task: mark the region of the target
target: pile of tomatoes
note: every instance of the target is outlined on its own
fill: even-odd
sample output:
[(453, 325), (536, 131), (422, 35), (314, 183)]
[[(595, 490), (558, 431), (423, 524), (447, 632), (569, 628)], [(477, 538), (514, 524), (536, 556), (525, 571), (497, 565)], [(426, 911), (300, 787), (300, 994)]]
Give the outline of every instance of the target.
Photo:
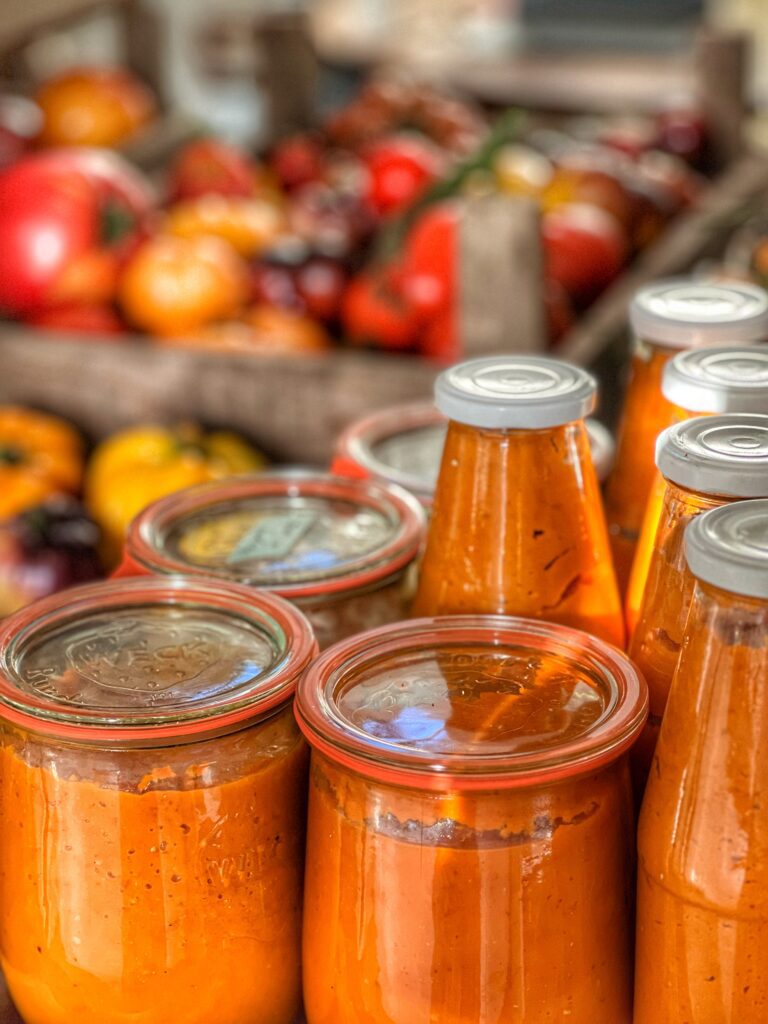
[(704, 158), (707, 132), (695, 111), (628, 123), (602, 120), (570, 132), (515, 127), (499, 132), (471, 105), (412, 84), (374, 81), (319, 131), (281, 140), (262, 160), (218, 139), (200, 138), (180, 149), (155, 185), (109, 148), (140, 132), (153, 117), (154, 101), (124, 72), (78, 70), (44, 85), (37, 96), (39, 123), (30, 138), (0, 129), (0, 309), (30, 324), (119, 341), (141, 332), (158, 344), (228, 352), (321, 353), (338, 344), (416, 352), (448, 363), (461, 355), (457, 315), (459, 226), (466, 196), (485, 190), (534, 197), (541, 207), (546, 299), (554, 341), (678, 210), (693, 201), (700, 181), (692, 166)]

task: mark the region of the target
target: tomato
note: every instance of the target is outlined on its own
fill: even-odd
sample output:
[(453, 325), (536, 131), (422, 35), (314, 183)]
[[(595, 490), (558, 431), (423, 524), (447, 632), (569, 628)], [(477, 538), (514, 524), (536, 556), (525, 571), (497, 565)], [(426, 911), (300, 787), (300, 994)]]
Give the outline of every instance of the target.
[(389, 215), (408, 207), (425, 192), (428, 187), (438, 179), (443, 172), (445, 164), (442, 152), (427, 139), (416, 136), (401, 135), (389, 137), (370, 148), (366, 155), (366, 162), (370, 176), (368, 199), (371, 206), (380, 216)]
[(440, 312), (453, 300), (458, 286), (459, 208), (458, 203), (447, 201), (430, 206), (418, 219), (410, 231), (405, 244), (402, 265), (402, 287), (407, 297), (422, 317), (428, 319)]
[(217, 236), (227, 241), (243, 256), (249, 258), (257, 255), (275, 241), (285, 226), (284, 212), (272, 201), (262, 198), (247, 198), (209, 194), (196, 199), (181, 201), (170, 208), (164, 225), (167, 232), (178, 237), (190, 238), (205, 235)]
[(574, 324), (575, 318), (573, 304), (567, 292), (559, 282), (551, 279), (544, 279), (544, 304), (549, 341), (554, 344), (561, 340)]
[(56, 76), (43, 83), (35, 97), (43, 115), (43, 124), (37, 141), (46, 146), (76, 145), (97, 146), (116, 146), (132, 137), (153, 118), (156, 108), (154, 98), (145, 85), (123, 68), (83, 68), (71, 70)]
[(310, 257), (296, 272), (296, 282), (298, 293), (303, 301), (304, 307), (309, 316), (323, 322), (332, 321), (338, 316), (346, 283), (346, 274), (342, 266), (336, 261), (320, 257)]
[(663, 151), (681, 158), (690, 164), (697, 165), (702, 162), (706, 154), (709, 133), (706, 119), (702, 111), (693, 105), (672, 105), (657, 115), (656, 122), (657, 135), (656, 146)]
[(271, 152), (269, 163), (280, 184), (289, 191), (306, 184), (323, 179), (325, 171), (325, 152), (320, 140), (308, 134), (300, 134), (279, 141)]
[(425, 326), (419, 336), (418, 349), (421, 354), (444, 365), (449, 365), (458, 361), (461, 357), (461, 343), (459, 321), (459, 311), (453, 305), (449, 305), (429, 323)]
[[(71, 332), (86, 335), (93, 335), (95, 340), (114, 342), (121, 341), (120, 336), (126, 333), (124, 324), (114, 309), (109, 306), (90, 305), (78, 306), (69, 305), (51, 308), (37, 313), (26, 320), (31, 326), (47, 330), (65, 333)], [(103, 339), (98, 337), (104, 335)]]
[(208, 324), (190, 335), (168, 336), (157, 339), (157, 343), (167, 347), (179, 347), (233, 354), (292, 355), (319, 354), (329, 351), (332, 347), (330, 337), (319, 324), (304, 315), (259, 304), (247, 312), (244, 320), (230, 320)]
[(181, 334), (194, 331), (213, 321), (234, 317), (246, 301), (249, 290), (248, 268), (228, 242), (212, 236), (186, 239), (158, 235), (141, 246), (128, 263), (119, 283), (118, 298), (126, 318), (138, 328), (159, 335)]
[(627, 251), (626, 240), (616, 219), (600, 208), (583, 204), (565, 204), (545, 214), (542, 220), (542, 230), (546, 275), (559, 283), (574, 300), (583, 303), (589, 302), (617, 276), (623, 267)]
[(417, 339), (419, 328), (419, 317), (417, 312), (398, 288), (390, 276), (382, 272), (363, 272), (353, 279), (348, 286), (342, 301), (341, 319), (348, 339), (353, 345), (370, 345), (384, 349), (401, 350), (413, 347)]
[(52, 306), (67, 304), (98, 304), (112, 299), (120, 266), (140, 238), (151, 209), (151, 195), (140, 176), (116, 155), (87, 150), (63, 150), (26, 157), (0, 174), (0, 308), (13, 315), (24, 315)]
[(212, 138), (204, 138), (188, 144), (177, 153), (170, 167), (168, 177), (168, 192), (172, 201), (189, 200), (212, 194), (227, 196), (252, 197), (256, 193), (261, 173), (259, 165), (248, 153), (236, 146)]
[(369, 235), (373, 226), (373, 216), (359, 196), (337, 189), (326, 183), (314, 182), (303, 186), (292, 193), (288, 211), (291, 230), (298, 236), (306, 241), (312, 249), (343, 259), (354, 251)]

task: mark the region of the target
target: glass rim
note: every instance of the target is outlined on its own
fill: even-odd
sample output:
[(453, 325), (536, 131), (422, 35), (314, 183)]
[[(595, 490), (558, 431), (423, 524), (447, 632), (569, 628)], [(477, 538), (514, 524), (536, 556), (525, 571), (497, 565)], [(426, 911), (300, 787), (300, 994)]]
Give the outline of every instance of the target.
[[(299, 678), (318, 650), (311, 626), (301, 611), (275, 594), (215, 579), (166, 578), (143, 576), (129, 579), (106, 580), (74, 587), (32, 603), (4, 620), (0, 625), (0, 719), (29, 730), (74, 742), (149, 747), (195, 741), (208, 734), (236, 731), (274, 713), (292, 699)], [(246, 622), (282, 644), (274, 662), (264, 674), (254, 677), (254, 686), (237, 693), (233, 698), (188, 709), (137, 709), (134, 713), (55, 704), (20, 688), (21, 676), (12, 668), (28, 644), (36, 638), (98, 611), (155, 606), (208, 608)]]
[(336, 457), (350, 461), (376, 477), (390, 481), (416, 494), (422, 503), (431, 504), (434, 496), (434, 487), (425, 487), (424, 480), (413, 474), (399, 470), (379, 460), (373, 452), (374, 445), (389, 438), (416, 430), (447, 426), (449, 421), (436, 407), (430, 397), (422, 401), (399, 404), (375, 411), (349, 425), (337, 439)]
[[(494, 788), (516, 788), (557, 781), (589, 772), (612, 762), (629, 749), (643, 727), (648, 713), (648, 690), (642, 674), (621, 650), (580, 630), (553, 623), (516, 617), (464, 615), (415, 619), (373, 629), (333, 645), (312, 662), (300, 680), (294, 705), (298, 724), (311, 746), (333, 761), (375, 780), (420, 788), (474, 790)], [(413, 649), (417, 646), (439, 645), (442, 639), (446, 644), (485, 641), (494, 646), (516, 645), (579, 658), (611, 685), (612, 701), (593, 730), (585, 735), (544, 751), (482, 755), (477, 754), (416, 751), (370, 736), (333, 713), (332, 691), (348, 673), (374, 661), (376, 657)]]
[[(416, 497), (398, 485), (376, 480), (358, 480), (323, 472), (295, 469), (237, 476), (229, 480), (209, 482), (184, 489), (150, 504), (130, 524), (125, 540), (124, 557), (143, 571), (163, 577), (180, 575), (218, 579), (267, 591), (293, 601), (328, 595), (348, 594), (384, 582), (405, 568), (417, 557), (423, 541), (426, 523), (423, 509)], [(336, 572), (315, 580), (270, 583), (217, 573), (215, 567), (192, 564), (166, 552), (160, 544), (161, 534), (184, 517), (221, 504), (254, 498), (281, 495), (320, 497), (357, 503), (397, 519), (393, 535), (385, 544), (348, 562)]]

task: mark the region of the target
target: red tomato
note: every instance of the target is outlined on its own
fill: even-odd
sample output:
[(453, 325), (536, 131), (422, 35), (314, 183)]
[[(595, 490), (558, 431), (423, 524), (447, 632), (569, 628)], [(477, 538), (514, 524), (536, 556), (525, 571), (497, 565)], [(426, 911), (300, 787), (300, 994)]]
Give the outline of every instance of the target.
[(151, 200), (138, 175), (115, 155), (86, 150), (60, 150), (24, 158), (0, 175), (0, 309), (19, 316), (52, 306), (109, 302), (114, 294), (119, 268), (141, 235)]
[(419, 337), (418, 349), (421, 354), (435, 360), (444, 365), (449, 365), (458, 361), (461, 357), (461, 344), (458, 309), (452, 304), (425, 326)]
[(573, 326), (575, 318), (573, 305), (567, 293), (560, 283), (550, 279), (544, 281), (544, 303), (549, 341), (554, 344), (560, 340)]
[(325, 171), (325, 152), (319, 140), (308, 134), (301, 134), (284, 139), (277, 143), (270, 157), (269, 164), (281, 185), (289, 191), (306, 184), (323, 179)]
[(341, 265), (333, 260), (317, 257), (312, 257), (296, 271), (296, 283), (299, 294), (309, 315), (323, 322), (331, 321), (338, 316), (346, 283), (346, 275)]
[(574, 203), (561, 206), (546, 213), (542, 220), (542, 228), (546, 275), (560, 284), (573, 299), (582, 303), (589, 302), (617, 276), (623, 267), (627, 252), (626, 240), (617, 221), (609, 213), (598, 207)]
[(424, 137), (402, 135), (390, 137), (373, 146), (366, 155), (366, 162), (370, 176), (368, 200), (373, 209), (380, 215), (388, 215), (403, 209), (410, 205), (424, 193), (429, 186), (439, 178), (443, 171), (445, 162), (442, 152)]
[(355, 345), (370, 345), (384, 349), (401, 350), (411, 348), (417, 340), (419, 326), (418, 315), (389, 277), (383, 273), (364, 272), (355, 277), (348, 286), (342, 301), (342, 321), (348, 340)]
[(405, 244), (402, 269), (402, 286), (405, 293), (414, 306), (425, 319), (430, 319), (444, 309), (454, 298), (457, 288), (459, 206), (453, 202), (443, 202), (430, 207), (419, 218), (411, 230)]
[(214, 139), (202, 139), (184, 146), (176, 155), (169, 170), (168, 191), (172, 201), (194, 199), (210, 193), (228, 196), (252, 197), (256, 193), (260, 172), (259, 165), (244, 151), (237, 147)]
[[(65, 333), (69, 332), (86, 335), (94, 335), (93, 340), (102, 340), (106, 342), (117, 342), (121, 340), (119, 336), (125, 334), (125, 326), (114, 309), (109, 306), (70, 306), (52, 307), (37, 313), (27, 319), (26, 323), (38, 328)], [(98, 338), (102, 334), (105, 338)]]

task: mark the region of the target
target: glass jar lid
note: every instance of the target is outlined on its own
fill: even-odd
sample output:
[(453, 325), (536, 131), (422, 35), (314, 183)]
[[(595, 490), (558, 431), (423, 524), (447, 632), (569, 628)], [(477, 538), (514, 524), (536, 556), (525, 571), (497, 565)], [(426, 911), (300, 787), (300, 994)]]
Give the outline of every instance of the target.
[(561, 626), (508, 617), (450, 616), (417, 620), (373, 630), (333, 646), (316, 660), (302, 679), (297, 692), (297, 718), (309, 741), (327, 756), (374, 777), (422, 787), (479, 788), (522, 785), (578, 774), (616, 758), (631, 745), (646, 719), (647, 687), (628, 659), (616, 649), (584, 633)]
[(662, 393), (670, 403), (685, 410), (703, 413), (762, 413), (768, 411), (768, 347), (721, 347), (680, 352), (664, 368), (662, 380)]
[(583, 418), (595, 408), (598, 385), (593, 376), (580, 368), (562, 361), (540, 356), (511, 355), (478, 359), (459, 364), (441, 373), (435, 384), (435, 398), (437, 406), (449, 419), (481, 428), (494, 429), (542, 429), (566, 424)]
[(682, 487), (705, 494), (729, 496), (739, 498), (768, 497), (768, 415), (734, 413), (700, 417), (674, 424), (659, 435), (656, 447), (656, 465), (665, 478)]
[(630, 320), (633, 331), (638, 337), (657, 344), (679, 348), (758, 342), (768, 338), (768, 293), (758, 286), (746, 283), (711, 283), (682, 279), (673, 279), (653, 283), (636, 293), (630, 308)]
[(402, 488), (381, 483), (347, 479), (300, 470), (245, 477), (204, 485), (176, 493), (149, 506), (132, 522), (126, 543), (127, 557), (153, 573), (215, 576), (274, 591), (291, 599), (351, 591), (383, 581), (413, 561), (419, 552), (425, 526), (424, 512), (416, 499)]
[(275, 595), (210, 580), (140, 578), (92, 584), (70, 589), (35, 603), (5, 620), (0, 628), (0, 716), (31, 728), (77, 739), (166, 744), (205, 732), (226, 730), (262, 715), (292, 698), (297, 679), (315, 653), (316, 646), (309, 623), (296, 608)]
[(763, 498), (724, 505), (697, 516), (687, 527), (685, 537), (686, 556), (690, 570), (700, 580), (739, 595), (768, 600), (768, 499)]
[[(341, 470), (387, 480), (404, 487), (418, 496), (423, 505), (431, 506), (438, 477), (447, 427), (447, 418), (430, 402), (426, 401), (384, 409), (354, 423), (339, 437), (335, 464)], [(613, 463), (615, 446), (612, 436), (603, 424), (591, 418), (585, 421), (592, 455), (598, 477), (602, 481), (607, 478)]]

